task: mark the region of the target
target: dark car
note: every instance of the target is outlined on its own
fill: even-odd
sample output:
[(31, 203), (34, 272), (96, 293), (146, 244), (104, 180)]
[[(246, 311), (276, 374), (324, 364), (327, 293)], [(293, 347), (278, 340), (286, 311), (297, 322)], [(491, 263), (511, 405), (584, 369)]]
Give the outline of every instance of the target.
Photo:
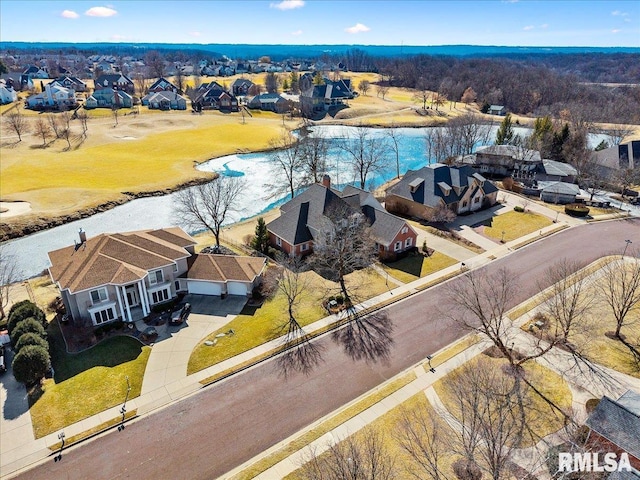
[(170, 323), (172, 325), (178, 325), (186, 321), (188, 317), (191, 310), (191, 306), (189, 303), (185, 303), (182, 308), (173, 312), (171, 316)]
[(4, 345), (0, 345), (0, 373), (2, 373), (6, 371), (6, 367), (4, 353)]

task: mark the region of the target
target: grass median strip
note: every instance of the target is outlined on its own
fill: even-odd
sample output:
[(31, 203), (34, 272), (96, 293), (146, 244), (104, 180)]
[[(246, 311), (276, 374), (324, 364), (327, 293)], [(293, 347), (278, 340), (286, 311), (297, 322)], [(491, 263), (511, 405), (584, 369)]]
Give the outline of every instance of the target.
[[(102, 423), (90, 429), (75, 435), (65, 438), (65, 445), (67, 446), (89, 438), (94, 435), (102, 432), (122, 422), (122, 416), (117, 417)], [(137, 409), (125, 413), (125, 421), (129, 420), (137, 415)], [(61, 448), (61, 441), (48, 447), (51, 450), (55, 452)]]
[(298, 451), (305, 447), (325, 434), (339, 426), (410, 383), (416, 379), (416, 374), (412, 371), (394, 380), (331, 417), (294, 440), (290, 442), (279, 450), (258, 461), (233, 477), (233, 480), (251, 479)]

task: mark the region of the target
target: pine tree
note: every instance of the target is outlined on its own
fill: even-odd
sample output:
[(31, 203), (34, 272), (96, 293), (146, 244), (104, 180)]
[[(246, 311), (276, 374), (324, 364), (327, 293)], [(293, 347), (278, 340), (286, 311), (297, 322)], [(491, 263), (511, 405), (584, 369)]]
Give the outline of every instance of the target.
[(512, 144), (514, 140), (514, 133), (511, 118), (511, 114), (507, 113), (504, 118), (497, 132), (495, 143), (497, 145), (505, 145)]
[(263, 217), (259, 217), (255, 229), (255, 235), (252, 241), (251, 245), (253, 248), (261, 253), (266, 254), (268, 253), (269, 243), (269, 234)]

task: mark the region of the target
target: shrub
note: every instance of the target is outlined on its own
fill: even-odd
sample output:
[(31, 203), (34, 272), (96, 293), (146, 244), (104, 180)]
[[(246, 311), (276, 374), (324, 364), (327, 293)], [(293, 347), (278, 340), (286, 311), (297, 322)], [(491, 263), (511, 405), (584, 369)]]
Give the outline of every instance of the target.
[(474, 461), (465, 459), (458, 459), (452, 466), (457, 479), (462, 480), (480, 480), (482, 477), (482, 472), (478, 465)]
[(575, 204), (571, 204), (565, 205), (565, 213), (572, 216), (580, 217), (584, 217), (588, 215), (590, 210), (587, 206), (580, 204)]
[(336, 303), (338, 303), (340, 305), (344, 303), (344, 299), (342, 295), (336, 295), (335, 298)]
[(49, 346), (47, 341), (41, 336), (36, 333), (32, 332), (27, 332), (20, 336), (20, 337), (15, 344), (15, 353), (17, 353), (25, 347), (29, 345), (34, 345), (39, 346), (48, 350)]
[(30, 317), (23, 320), (18, 323), (15, 327), (11, 336), (13, 345), (16, 346), (18, 342), (24, 334), (31, 332), (39, 336), (44, 339), (46, 339), (46, 333), (42, 325), (35, 319)]
[(8, 320), (7, 327), (11, 336), (14, 329), (19, 322), (27, 318), (33, 318), (40, 323), (43, 328), (47, 328), (47, 321), (44, 312), (35, 304), (27, 300), (18, 303), (11, 308)]
[(516, 205), (515, 207), (514, 205), (514, 211), (521, 213), (522, 213), (526, 210), (521, 206)]
[(50, 365), (50, 357), (47, 349), (37, 345), (27, 345), (15, 355), (12, 364), (13, 374), (17, 381), (27, 385), (32, 385), (41, 380), (44, 376)]

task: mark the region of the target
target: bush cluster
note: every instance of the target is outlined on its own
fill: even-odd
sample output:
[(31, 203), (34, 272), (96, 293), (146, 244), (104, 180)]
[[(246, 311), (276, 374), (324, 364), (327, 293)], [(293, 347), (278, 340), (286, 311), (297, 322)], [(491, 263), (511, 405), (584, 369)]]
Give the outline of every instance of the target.
[(525, 207), (517, 206), (518, 205), (514, 206), (514, 211), (521, 213), (524, 213), (525, 209), (523, 208)]
[(13, 373), (16, 380), (27, 385), (32, 385), (40, 381), (50, 368), (51, 364), (46, 331), (47, 323), (45, 314), (39, 307), (30, 301), (26, 300), (14, 304), (10, 310), (7, 325), (15, 352), (12, 364)]
[(114, 330), (121, 330), (124, 325), (124, 321), (119, 319), (112, 322), (107, 323), (96, 328), (94, 332), (96, 336), (100, 337)]
[(565, 212), (566, 214), (578, 217), (584, 217), (588, 215), (590, 210), (587, 206), (580, 204), (569, 204), (565, 206)]

